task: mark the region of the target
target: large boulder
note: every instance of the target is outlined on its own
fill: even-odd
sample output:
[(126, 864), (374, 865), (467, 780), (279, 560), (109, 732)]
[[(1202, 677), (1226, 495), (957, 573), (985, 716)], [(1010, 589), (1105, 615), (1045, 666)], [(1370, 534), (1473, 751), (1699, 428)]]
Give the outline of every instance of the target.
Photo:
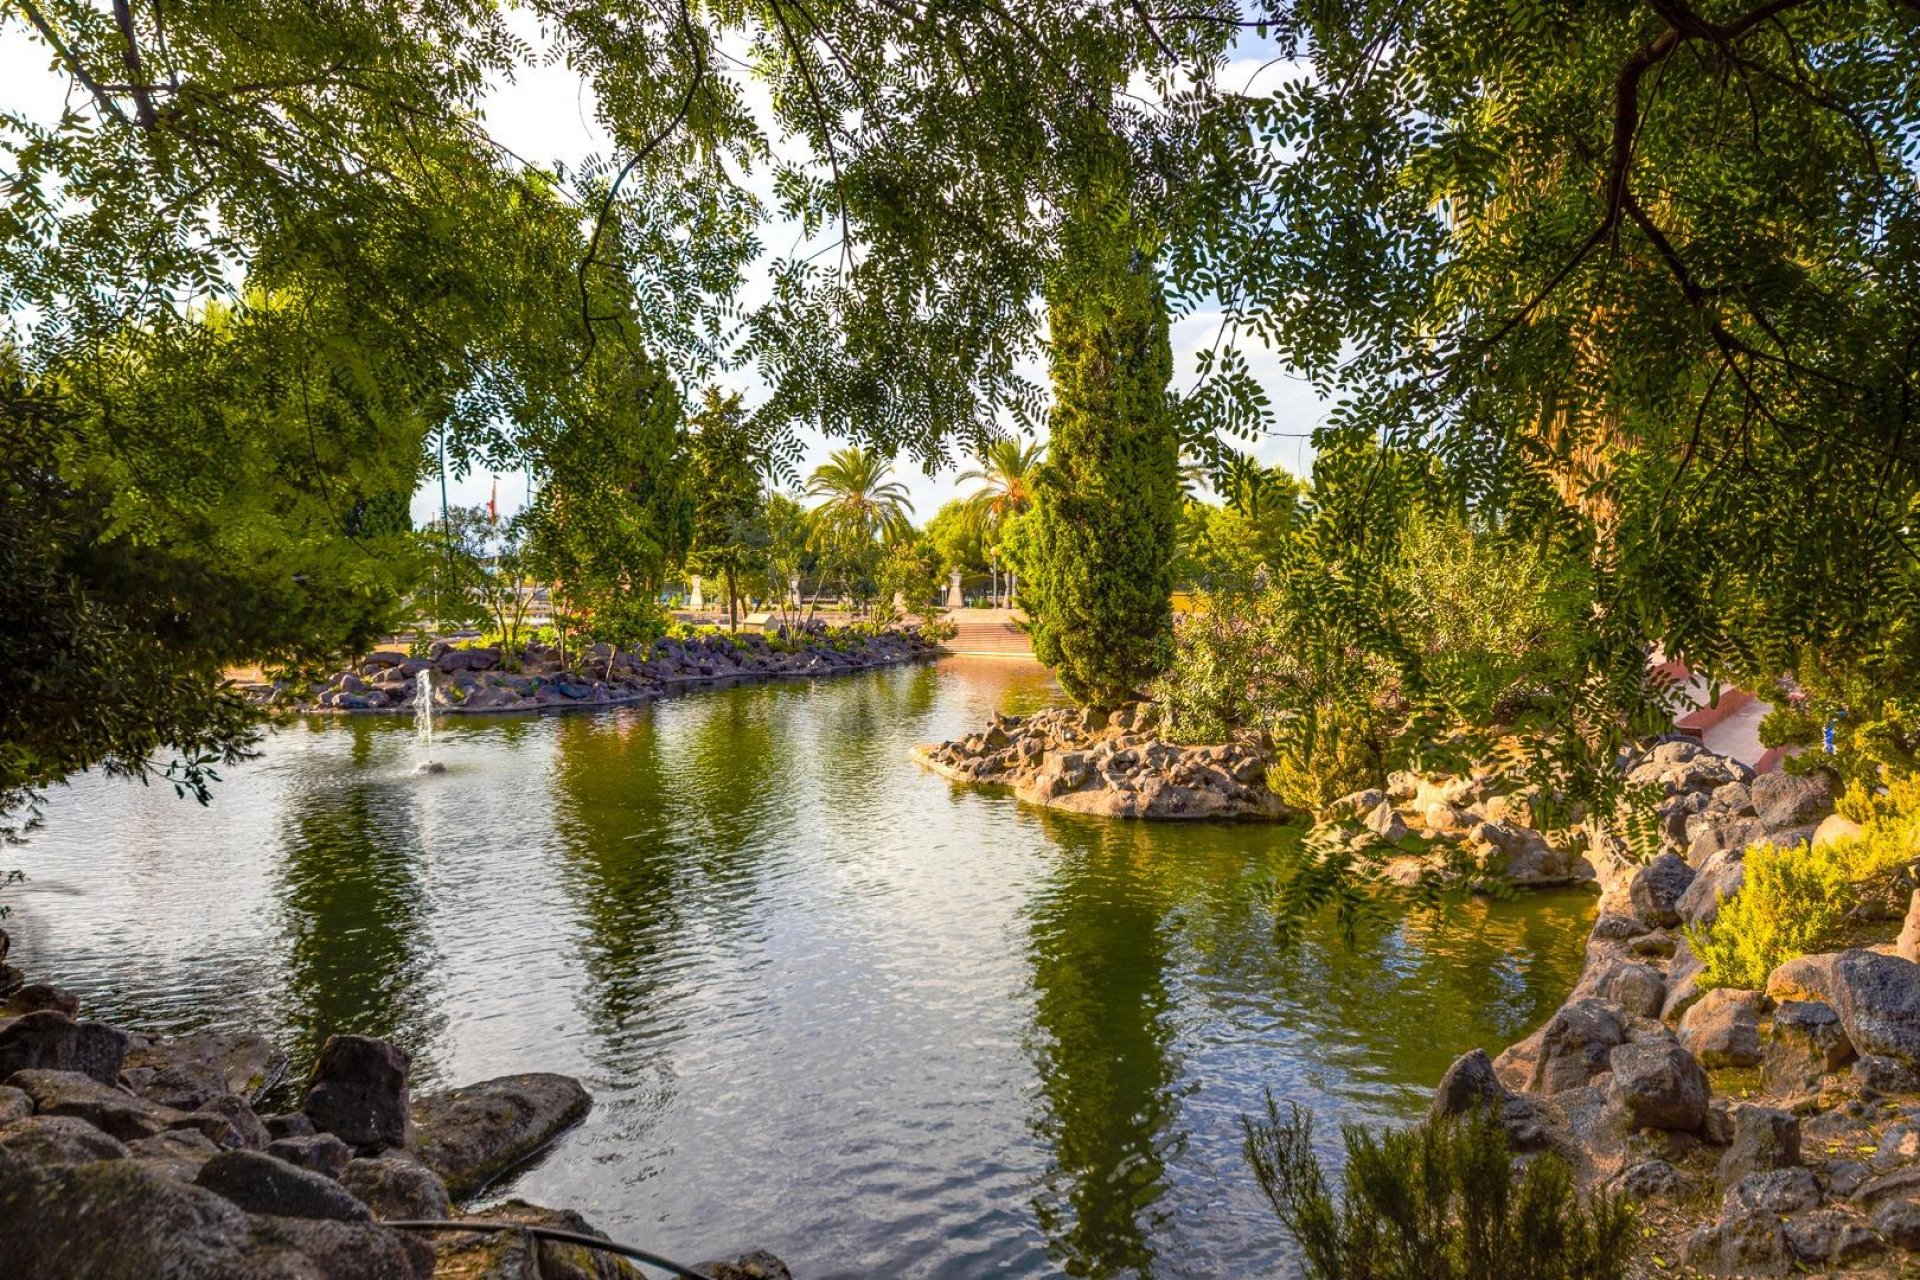
[(1904, 922), (1896, 943), (1896, 955), (1906, 961), (1920, 963), (1920, 888), (1912, 893)]
[(1834, 781), (1832, 775), (1822, 772), (1802, 775), (1776, 772), (1757, 776), (1752, 783), (1752, 799), (1760, 820), (1771, 833), (1816, 822), (1833, 809)]
[(460, 1199), (481, 1189), (493, 1178), (534, 1154), (587, 1114), (592, 1099), (583, 1086), (571, 1077), (550, 1073), (531, 1073), (502, 1077), (422, 1097), (413, 1104), (413, 1119), (418, 1134), (413, 1148), (420, 1161), (444, 1179), (452, 1195)]
[(1724, 1191), (1752, 1175), (1799, 1165), (1801, 1156), (1801, 1133), (1798, 1119), (1791, 1112), (1762, 1106), (1742, 1105), (1733, 1110), (1733, 1138), (1718, 1164), (1717, 1181)]
[(222, 1150), (206, 1133), (190, 1129), (166, 1130), (149, 1138), (138, 1139), (127, 1144), (129, 1155), (145, 1167), (181, 1181), (192, 1182), (207, 1162)]
[(1667, 851), (1648, 863), (1633, 880), (1629, 892), (1634, 914), (1641, 922), (1652, 928), (1669, 928), (1679, 925), (1682, 919), (1678, 904), (1695, 877), (1694, 870), (1677, 854)]
[(1562, 1006), (1540, 1031), (1502, 1054), (1498, 1066), (1512, 1065), (1520, 1086), (1528, 1092), (1549, 1095), (1587, 1086), (1595, 1076), (1607, 1070), (1608, 1055), (1627, 1038), (1621, 1013), (1600, 1000), (1575, 999)]
[(33, 1106), (31, 1097), (22, 1090), (9, 1086), (0, 1086), (0, 1126), (4, 1126), (33, 1115)]
[(1466, 1115), (1488, 1107), (1497, 1107), (1505, 1097), (1505, 1091), (1486, 1052), (1482, 1049), (1475, 1049), (1459, 1057), (1452, 1063), (1436, 1088), (1429, 1112), (1430, 1118), (1437, 1119)]
[(411, 1158), (393, 1155), (352, 1160), (339, 1172), (342, 1185), (370, 1208), (377, 1218), (384, 1220), (444, 1220), (452, 1217), (451, 1201), (445, 1183), (437, 1174)]
[(84, 1277), (89, 1280), (320, 1280), (429, 1280), (434, 1266), (431, 1246), (369, 1223), (311, 1222), (249, 1215), (226, 1198), (199, 1186), (172, 1179), (133, 1160), (108, 1160), (85, 1165), (31, 1169), (0, 1181), (0, 1277)]
[(1910, 1064), (1920, 1064), (1920, 966), (1894, 956), (1862, 950), (1849, 950), (1838, 957), (1832, 969), (1830, 997), (1849, 1041), (1857, 1052), (1882, 1056)]
[(1820, 1001), (1832, 1004), (1832, 982), (1833, 970), (1840, 953), (1819, 953), (1794, 957), (1777, 966), (1769, 975), (1765, 989), (1768, 996), (1777, 1002), (1790, 1001)]
[(1762, 992), (1722, 988), (1710, 990), (1683, 1014), (1679, 1024), (1680, 1043), (1708, 1069), (1757, 1066), (1764, 1060), (1758, 1021), (1768, 1005)]
[(1619, 1107), (1635, 1126), (1676, 1132), (1698, 1132), (1707, 1118), (1710, 1087), (1700, 1064), (1678, 1043), (1664, 1037), (1651, 1037), (1617, 1046), (1611, 1053), (1612, 1079), (1608, 1087), (1608, 1102)]
[(15, 1170), (30, 1166), (83, 1164), (101, 1160), (125, 1158), (130, 1153), (124, 1144), (82, 1120), (64, 1116), (33, 1116), (0, 1129), (0, 1179)]
[(367, 1221), (372, 1217), (369, 1209), (333, 1179), (259, 1152), (224, 1151), (206, 1161), (195, 1180), (196, 1184), (224, 1197), (248, 1212), (298, 1218), (321, 1218), (339, 1221)]
[(253, 1104), (285, 1073), (288, 1057), (264, 1036), (241, 1032), (203, 1031), (179, 1037), (136, 1035), (131, 1038), (123, 1069), (124, 1082), (148, 1100), (181, 1110), (197, 1110), (221, 1095), (234, 1094)]
[(265, 1150), (271, 1138), (264, 1124), (242, 1096), (230, 1093), (217, 1096), (190, 1113), (221, 1147), (257, 1151)]
[(1702, 867), (1715, 854), (1725, 852), (1742, 852), (1751, 844), (1766, 837), (1767, 829), (1758, 817), (1728, 817), (1709, 811), (1690, 820), (1688, 824), (1690, 835), (1686, 856), (1687, 863), (1697, 868)]
[(1614, 1005), (1629, 1015), (1648, 1018), (1657, 1018), (1664, 1004), (1666, 985), (1664, 976), (1649, 963), (1618, 958), (1591, 972), (1591, 981), (1583, 980), (1581, 994), (1590, 994)]
[(75, 1071), (31, 1070), (16, 1073), (8, 1082), (32, 1097), (37, 1114), (74, 1117), (122, 1141), (150, 1137), (167, 1129), (191, 1126), (189, 1114), (158, 1106)]
[(61, 1011), (46, 1009), (25, 1014), (0, 1029), (0, 1080), (25, 1069), (80, 1072), (105, 1085), (117, 1081), (128, 1047), (128, 1036), (117, 1029), (97, 1022), (79, 1022)]
[(267, 1155), (305, 1170), (338, 1180), (353, 1158), (352, 1149), (334, 1134), (316, 1134), (305, 1136), (291, 1136), (272, 1140), (265, 1149)]
[(1674, 1022), (1704, 996), (1706, 989), (1701, 985), (1705, 970), (1704, 964), (1683, 936), (1677, 943), (1668, 966), (1666, 977), (1667, 990), (1660, 1017), (1665, 1021)]
[(1763, 1080), (1769, 1090), (1789, 1094), (1815, 1085), (1823, 1074), (1840, 1069), (1855, 1055), (1836, 1012), (1824, 1002), (1788, 1000), (1776, 1007), (1763, 1054)]
[(1676, 904), (1676, 909), (1684, 923), (1703, 927), (1710, 926), (1715, 920), (1722, 903), (1736, 895), (1744, 884), (1744, 849), (1719, 851), (1708, 857)]
[(326, 1041), (313, 1067), (302, 1108), (319, 1131), (333, 1133), (357, 1149), (368, 1151), (406, 1145), (410, 1135), (409, 1055), (398, 1047), (377, 1038), (353, 1035), (334, 1035)]

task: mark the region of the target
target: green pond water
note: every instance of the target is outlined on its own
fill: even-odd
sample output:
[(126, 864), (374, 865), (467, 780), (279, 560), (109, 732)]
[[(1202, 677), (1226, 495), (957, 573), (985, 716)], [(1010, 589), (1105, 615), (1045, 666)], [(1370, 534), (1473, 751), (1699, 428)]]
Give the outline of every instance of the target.
[(1027, 664), (952, 660), (840, 679), (735, 688), (600, 714), (447, 723), (432, 752), (448, 771), (420, 776), (412, 724), (386, 717), (311, 722), (278, 729), (203, 810), (162, 788), (85, 777), (55, 794), (44, 830), (10, 856), (31, 878), (14, 894), (16, 953), (32, 973), (75, 989), (92, 1015), (153, 1030), (250, 1026), (279, 1035), (301, 1071), (330, 1031), (389, 1035), (414, 1053), (417, 1088), (539, 1068), (581, 1075), (598, 1101), (590, 1119), (511, 1186), (513, 1194), (579, 1209), (613, 1236), (690, 1261), (759, 1246), (781, 1254), (801, 1277), (1233, 1277), (1289, 1274), (1289, 1250), (1240, 1158), (1239, 1116), (1259, 1108), (1264, 1087), (1311, 1108), (1332, 1151), (1338, 1122), (1410, 1119), (1455, 1053), (1512, 1041), (1546, 1017), (1572, 986), (1593, 899), (1565, 893), (1457, 905), (1376, 927), (1350, 946), (1328, 930), (1280, 950), (1254, 887), (1296, 831), (1256, 825), (1142, 825), (1069, 817), (947, 783), (908, 762), (907, 747), (968, 732), (994, 710), (1029, 711), (1059, 698), (1043, 670)]

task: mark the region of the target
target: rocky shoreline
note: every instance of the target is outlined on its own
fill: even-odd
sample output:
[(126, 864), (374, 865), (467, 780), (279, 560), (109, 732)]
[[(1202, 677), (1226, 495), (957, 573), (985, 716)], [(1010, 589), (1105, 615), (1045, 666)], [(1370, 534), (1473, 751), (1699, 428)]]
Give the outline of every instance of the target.
[(1095, 816), (1165, 820), (1226, 819), (1280, 821), (1292, 816), (1264, 784), (1270, 760), (1267, 744), (1256, 734), (1244, 734), (1225, 744), (1194, 746), (1169, 743), (1156, 736), (1157, 710), (1149, 703), (1135, 703), (1110, 711), (1054, 707), (1025, 717), (996, 714), (985, 731), (957, 740), (914, 747), (909, 754), (916, 762), (956, 782), (1009, 787), (1024, 802)]
[[(1597, 833), (1587, 855), (1602, 894), (1582, 973), (1569, 999), (1542, 1027), (1494, 1057), (1478, 1049), (1455, 1061), (1437, 1088), (1431, 1114), (1445, 1117), (1492, 1105), (1521, 1152), (1556, 1151), (1571, 1163), (1580, 1181), (1639, 1201), (1648, 1231), (1642, 1274), (1667, 1274), (1676, 1260), (1698, 1274), (1747, 1276), (1842, 1270), (1865, 1275), (1912, 1275), (1920, 1248), (1920, 958), (1920, 893), (1914, 896), (1900, 940), (1788, 961), (1773, 972), (1763, 990), (1706, 989), (1682, 927), (1706, 925), (1742, 885), (1746, 850), (1757, 840), (1821, 842), (1858, 830), (1831, 814), (1831, 786), (1819, 776), (1761, 775), (1688, 743), (1666, 743), (1636, 763), (1633, 782), (1661, 787), (1664, 850), (1642, 866)], [(1884, 919), (1890, 936), (1899, 912), (1869, 903), (1863, 917)]]
[(430, 672), (435, 714), (511, 713), (576, 708), (598, 708), (647, 702), (684, 689), (755, 680), (822, 677), (866, 671), (934, 656), (942, 651), (938, 641), (915, 626), (874, 633), (852, 630), (803, 632), (790, 640), (750, 632), (714, 634), (683, 639), (663, 637), (643, 654), (594, 645), (570, 668), (558, 649), (534, 644), (509, 657), (495, 647), (460, 648), (437, 640), (421, 656), (394, 649), (375, 651), (352, 666), (315, 682), (284, 680), (254, 687), (254, 696), (267, 705), (296, 712), (414, 714), (421, 672)]
[[(511, 1199), (471, 1214), (457, 1207), (525, 1166), (587, 1114), (593, 1100), (578, 1080), (548, 1072), (511, 1075), (415, 1097), (409, 1089), (409, 1055), (387, 1041), (355, 1035), (333, 1035), (317, 1056), (296, 1111), (261, 1116), (254, 1108), (288, 1069), (288, 1057), (262, 1035), (211, 1030), (172, 1038), (149, 1035), (82, 1018), (74, 997), (6, 965), (8, 935), (0, 935), (0, 1276), (138, 1280), (165, 1275), (210, 1280), (430, 1280), (618, 1280), (643, 1274), (613, 1254), (510, 1232), (404, 1230), (387, 1222), (471, 1220), (547, 1227), (606, 1239), (578, 1214)], [(699, 1264), (710, 1280), (792, 1280), (778, 1258), (757, 1251), (735, 1260)]]

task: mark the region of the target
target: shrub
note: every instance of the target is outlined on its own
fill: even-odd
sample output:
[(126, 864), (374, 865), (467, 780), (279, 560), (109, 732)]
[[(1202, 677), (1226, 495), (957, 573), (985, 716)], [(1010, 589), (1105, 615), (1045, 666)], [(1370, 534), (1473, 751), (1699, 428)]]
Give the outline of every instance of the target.
[(1335, 1200), (1313, 1148), (1311, 1119), (1297, 1104), (1284, 1116), (1270, 1093), (1264, 1119), (1243, 1118), (1246, 1154), (1273, 1209), (1302, 1252), (1306, 1274), (1319, 1280), (1600, 1280), (1625, 1275), (1634, 1242), (1634, 1217), (1624, 1202), (1604, 1194), (1581, 1199), (1564, 1162), (1549, 1154), (1534, 1159), (1517, 1175), (1504, 1127), (1489, 1114), (1386, 1131), (1377, 1139), (1359, 1126), (1343, 1127), (1346, 1162), (1344, 1193)]
[(1848, 911), (1894, 870), (1912, 861), (1920, 851), (1920, 820), (1911, 809), (1905, 815), (1878, 817), (1859, 836), (1834, 840), (1816, 848), (1806, 843), (1783, 849), (1768, 842), (1752, 846), (1744, 857), (1745, 875), (1741, 891), (1722, 904), (1710, 929), (1687, 928), (1688, 943), (1704, 964), (1704, 986), (1761, 989), (1774, 969), (1790, 958), (1822, 950), (1838, 939)]

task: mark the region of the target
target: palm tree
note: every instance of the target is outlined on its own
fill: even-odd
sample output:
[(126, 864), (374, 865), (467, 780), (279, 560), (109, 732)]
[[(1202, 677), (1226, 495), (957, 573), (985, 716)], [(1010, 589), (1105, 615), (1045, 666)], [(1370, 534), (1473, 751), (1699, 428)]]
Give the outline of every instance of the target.
[[(1023, 442), (1015, 437), (993, 441), (982, 455), (982, 467), (961, 473), (958, 482), (979, 481), (982, 486), (965, 499), (967, 509), (986, 542), (996, 542), (993, 537), (1008, 519), (1029, 509), (1033, 500), (1033, 491), (1045, 446), (1039, 442)], [(993, 546), (996, 605), (999, 598), (997, 548)], [(1009, 599), (1013, 593), (1013, 581), (1010, 574), (1008, 588)]]
[(815, 519), (861, 533), (868, 538), (894, 539), (910, 531), (912, 506), (904, 485), (889, 478), (893, 472), (892, 462), (863, 447), (855, 446), (833, 452), (829, 460), (814, 470), (805, 489), (808, 496), (823, 499), (814, 509)]
[(837, 565), (844, 597), (856, 581), (866, 579), (878, 554), (875, 541), (891, 542), (911, 535), (911, 504), (903, 484), (889, 478), (893, 473), (892, 462), (863, 447), (856, 446), (836, 451), (810, 475), (806, 495), (822, 500), (813, 508), (811, 543), (824, 564)]

